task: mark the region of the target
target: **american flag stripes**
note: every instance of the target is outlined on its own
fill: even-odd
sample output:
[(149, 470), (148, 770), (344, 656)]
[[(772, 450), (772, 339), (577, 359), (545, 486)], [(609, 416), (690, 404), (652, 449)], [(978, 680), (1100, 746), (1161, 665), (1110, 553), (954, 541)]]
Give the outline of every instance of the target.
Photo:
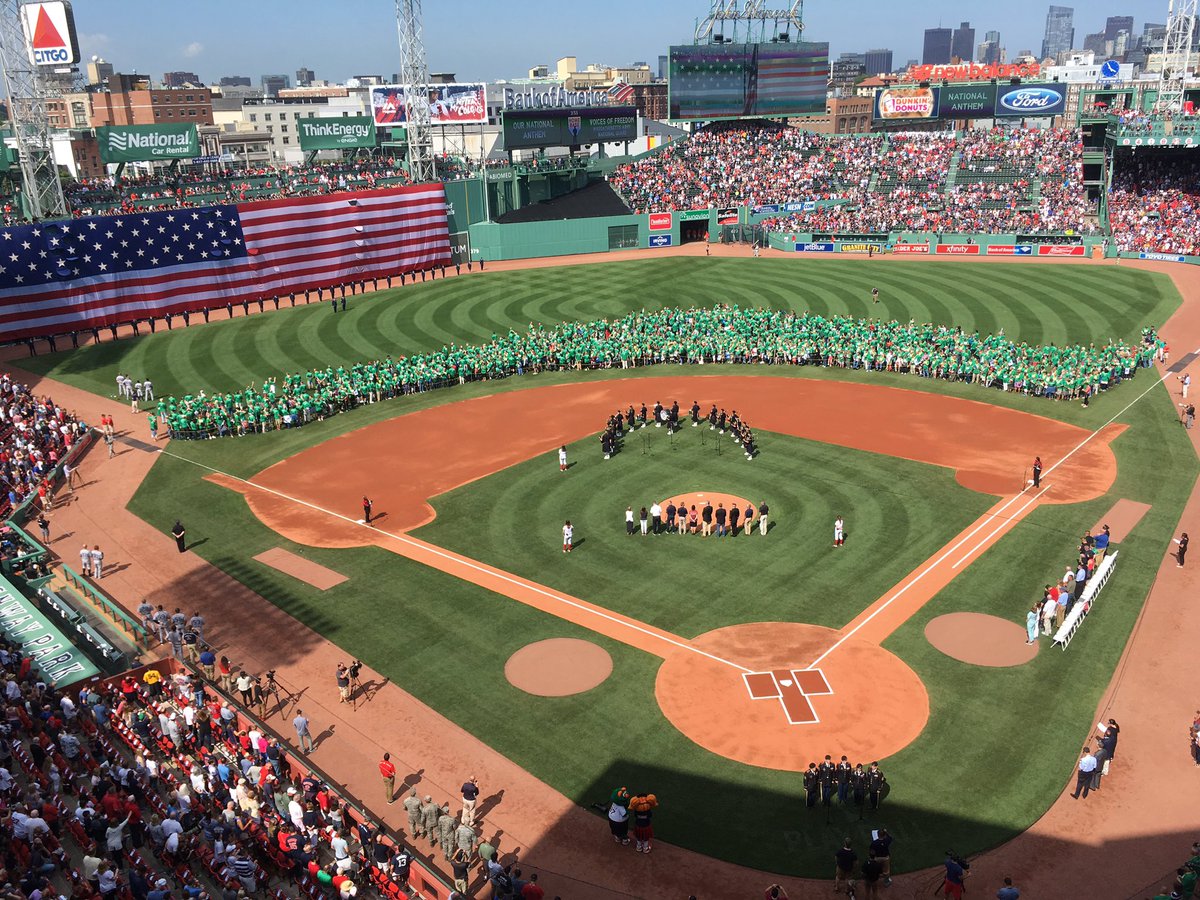
[(0, 339), (7, 340), (79, 330), (212, 307), (417, 270), (450, 262), (450, 251), (444, 191), (440, 183), (234, 205), (138, 212), (0, 229)]

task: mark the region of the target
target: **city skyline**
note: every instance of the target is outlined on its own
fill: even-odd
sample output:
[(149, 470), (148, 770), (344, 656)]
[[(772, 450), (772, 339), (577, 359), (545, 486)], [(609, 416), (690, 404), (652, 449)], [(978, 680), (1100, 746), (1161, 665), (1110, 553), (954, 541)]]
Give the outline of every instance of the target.
[[(195, 7), (168, 7), (145, 0), (93, 0), (74, 9), (85, 63), (92, 54), (106, 58), (118, 71), (146, 73), (156, 80), (169, 71), (195, 71), (205, 83), (216, 83), (221, 76), (246, 75), (257, 85), (262, 75), (311, 67), (324, 79), (340, 82), (355, 74), (378, 74), (387, 78), (399, 68), (393, 5), (385, 0), (345, 0), (335, 7), (306, 0), (263, 0), (256, 4), (235, 4), (229, 0), (211, 0), (202, 13)], [(642, 60), (655, 69), (657, 57), (673, 43), (691, 43), (695, 22), (709, 9), (705, 0), (662, 0), (654, 5), (612, 0), (606, 14), (575, 29), (565, 25), (565, 9), (549, 0), (524, 0), (517, 14), (497, 18), (494, 6), (478, 0), (459, 0), (453, 10), (426, 4), (424, 30), (430, 70), (455, 72), (462, 81), (522, 77), (529, 67), (575, 55), (581, 67), (591, 63), (623, 65)], [(830, 42), (831, 57), (876, 48), (892, 49), (896, 66), (921, 57), (924, 30), (940, 26), (952, 29), (969, 20), (978, 34), (998, 29), (1010, 57), (1021, 50), (1040, 51), (1049, 3), (1038, 0), (1010, 0), (1001, 16), (983, 0), (932, 0), (922, 6), (921, 19), (900, 12), (894, 3), (876, 0), (837, 4), (810, 0), (805, 9), (805, 39)], [(1138, 34), (1143, 23), (1166, 20), (1166, 0), (1113, 0), (1100, 6), (1075, 4), (1075, 44), (1082, 46), (1084, 35), (1104, 30), (1110, 16), (1133, 16)], [(636, 16), (637, 28), (629, 29), (631, 16)]]

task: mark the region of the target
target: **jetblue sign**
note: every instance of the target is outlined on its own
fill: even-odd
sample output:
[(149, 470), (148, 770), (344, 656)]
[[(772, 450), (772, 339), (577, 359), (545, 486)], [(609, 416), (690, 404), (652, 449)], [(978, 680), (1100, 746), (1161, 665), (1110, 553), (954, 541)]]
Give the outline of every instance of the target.
[(1023, 117), (1034, 118), (1061, 115), (1066, 109), (1066, 85), (1054, 84), (1032, 84), (1014, 87), (1006, 91), (1002, 89), (997, 92), (995, 111), (996, 117)]
[(836, 245), (832, 242), (816, 242), (814, 243), (797, 243), (795, 246), (795, 252), (834, 252)]

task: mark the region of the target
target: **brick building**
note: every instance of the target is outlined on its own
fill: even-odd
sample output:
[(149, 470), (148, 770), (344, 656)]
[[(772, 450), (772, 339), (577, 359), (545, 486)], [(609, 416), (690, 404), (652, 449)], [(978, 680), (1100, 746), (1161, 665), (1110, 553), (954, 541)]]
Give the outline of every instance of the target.
[(91, 122), (92, 126), (117, 125), (137, 125), (171, 123), (213, 124), (211, 93), (207, 87), (152, 88), (148, 79), (118, 74), (109, 77), (105, 89), (91, 93)]

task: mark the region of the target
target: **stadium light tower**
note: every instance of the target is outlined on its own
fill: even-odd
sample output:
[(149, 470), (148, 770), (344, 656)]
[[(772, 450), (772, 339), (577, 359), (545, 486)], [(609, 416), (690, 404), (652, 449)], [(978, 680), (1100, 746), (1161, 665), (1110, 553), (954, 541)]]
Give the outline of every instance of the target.
[(1182, 110), (1184, 97), (1184, 85), (1192, 50), (1193, 36), (1197, 15), (1197, 0), (1169, 0), (1163, 59), (1155, 110), (1160, 113), (1170, 112), (1177, 113)]
[(396, 12), (400, 49), (400, 79), (405, 88), (407, 151), (410, 175), (415, 182), (421, 183), (433, 181), (435, 177), (432, 149), (432, 131), (428, 98), (429, 75), (422, 33), (422, 0), (396, 0)]
[(23, 28), (20, 0), (0, 0), (0, 62), (8, 104), (8, 111), (19, 154), (26, 213), (33, 218), (55, 218), (68, 216), (68, 212), (53, 155), (50, 126), (46, 111), (46, 99), (59, 93), (49, 88), (39, 70), (31, 60)]
[(786, 41), (802, 39), (803, 30), (803, 0), (792, 0), (787, 8), (772, 9), (767, 6), (768, 0), (713, 0), (709, 14), (697, 27), (695, 33), (695, 43), (738, 43), (737, 34), (739, 24), (744, 24), (746, 29), (745, 43), (765, 43), (779, 40)]

